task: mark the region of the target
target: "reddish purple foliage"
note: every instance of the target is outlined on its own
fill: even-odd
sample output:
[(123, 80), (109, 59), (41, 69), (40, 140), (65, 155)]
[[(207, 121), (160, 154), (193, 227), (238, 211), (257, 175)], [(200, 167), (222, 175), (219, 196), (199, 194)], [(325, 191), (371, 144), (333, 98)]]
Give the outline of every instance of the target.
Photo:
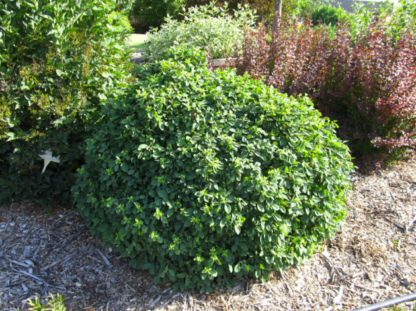
[(342, 139), (348, 140), (353, 151), (357, 154), (371, 153), (379, 162), (384, 160), (386, 155), (399, 155), (407, 147), (415, 148), (416, 144), (416, 35), (409, 33), (396, 42), (392, 37), (388, 36), (382, 26), (383, 20), (371, 26), (371, 31), (357, 39), (353, 46), (348, 31), (348, 25), (340, 25), (333, 38), (327, 30), (320, 28), (312, 28), (309, 21), (300, 26), (292, 21), (281, 23), (275, 36), (268, 43), (265, 29), (260, 26), (257, 32), (247, 31), (242, 52), (237, 63), (237, 69), (240, 74), (247, 72), (256, 79), (263, 79), (268, 84), (289, 95), (297, 96), (303, 94), (309, 95), (323, 115), (337, 120), (340, 127), (338, 133)]

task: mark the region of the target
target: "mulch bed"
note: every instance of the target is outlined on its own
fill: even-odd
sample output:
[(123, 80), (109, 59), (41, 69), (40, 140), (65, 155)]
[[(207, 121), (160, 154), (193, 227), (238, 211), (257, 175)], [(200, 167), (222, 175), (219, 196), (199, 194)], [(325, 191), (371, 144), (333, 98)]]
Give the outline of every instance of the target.
[[(104, 248), (100, 240), (91, 236), (83, 221), (72, 209), (62, 206), (46, 211), (30, 204), (7, 206), (0, 206), (0, 310), (28, 309), (27, 301), (37, 296), (44, 300), (50, 293), (59, 293), (66, 297), (67, 310), (275, 310), (349, 310), (416, 292), (416, 162), (408, 162), (366, 175), (357, 173), (352, 176), (353, 192), (348, 199), (348, 215), (342, 229), (334, 239), (324, 244), (309, 261), (280, 273), (273, 273), (269, 282), (262, 284), (255, 280), (241, 279), (234, 288), (218, 290), (210, 294), (172, 291), (170, 284), (154, 285), (153, 279), (148, 273), (129, 268), (128, 261), (110, 249)], [(403, 303), (403, 310), (413, 310), (416, 302)]]

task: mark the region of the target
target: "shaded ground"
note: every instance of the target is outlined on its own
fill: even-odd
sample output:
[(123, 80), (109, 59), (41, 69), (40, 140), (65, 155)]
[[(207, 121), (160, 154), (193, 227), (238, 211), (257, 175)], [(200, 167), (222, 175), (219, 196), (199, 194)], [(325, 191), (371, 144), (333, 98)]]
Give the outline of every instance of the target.
[[(101, 241), (91, 236), (83, 221), (70, 209), (59, 207), (49, 212), (29, 204), (0, 207), (0, 310), (27, 309), (27, 298), (48, 296), (48, 292), (60, 293), (67, 298), (67, 310), (250, 310), (351, 310), (359, 307), (416, 292), (416, 163), (410, 162), (376, 172), (370, 175), (355, 174), (352, 179), (354, 191), (348, 200), (349, 212), (342, 230), (333, 240), (326, 243), (313, 257), (310, 261), (271, 276), (271, 281), (264, 284), (242, 278), (234, 288), (208, 294), (173, 292), (169, 284), (154, 286), (150, 275), (142, 271), (133, 270), (128, 267), (128, 261), (109, 249), (104, 248)], [(403, 306), (404, 310), (413, 309), (416, 301)]]

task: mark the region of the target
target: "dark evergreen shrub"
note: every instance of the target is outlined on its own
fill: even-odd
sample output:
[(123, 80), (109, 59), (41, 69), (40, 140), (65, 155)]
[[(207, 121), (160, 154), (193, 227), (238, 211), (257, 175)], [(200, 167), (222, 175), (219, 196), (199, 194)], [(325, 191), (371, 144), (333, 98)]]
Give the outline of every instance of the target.
[[(10, 200), (21, 201), (29, 199), (45, 205), (55, 202), (69, 201), (69, 188), (73, 183), (73, 173), (83, 162), (83, 157), (79, 147), (83, 145), (95, 123), (99, 122), (100, 101), (110, 95), (118, 94), (118, 87), (123, 87), (130, 76), (127, 65), (128, 52), (123, 48), (127, 34), (123, 26), (118, 26), (119, 20), (109, 16), (116, 6), (113, 1), (93, 0), (0, 0), (0, 201), (5, 202)], [(48, 150), (60, 158), (60, 164), (52, 162), (42, 175), (43, 161), (38, 155)]]
[(138, 70), (139, 81), (128, 94), (108, 103), (103, 111), (104, 123), (97, 127), (85, 150), (86, 163), (79, 171), (76, 185), (72, 188), (77, 208), (92, 232), (125, 256), (131, 257), (130, 265), (136, 268), (149, 270), (157, 282), (174, 282), (174, 288), (210, 291), (213, 286), (228, 286), (234, 283), (236, 278), (247, 275), (266, 280), (271, 271), (285, 268), (310, 257), (317, 244), (333, 235), (339, 228), (345, 214), (345, 195), (349, 188), (349, 175), (353, 170), (348, 149), (335, 135), (333, 122), (321, 117), (307, 97), (291, 98), (266, 85), (247, 76), (237, 76), (234, 71), (210, 71), (202, 53), (179, 46), (167, 59), (143, 67)]

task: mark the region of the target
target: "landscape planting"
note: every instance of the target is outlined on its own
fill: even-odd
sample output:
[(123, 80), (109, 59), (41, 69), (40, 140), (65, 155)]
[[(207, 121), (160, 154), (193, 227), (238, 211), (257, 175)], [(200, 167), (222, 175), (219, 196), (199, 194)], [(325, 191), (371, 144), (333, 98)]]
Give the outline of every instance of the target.
[[(83, 156), (79, 149), (85, 142), (95, 124), (101, 120), (100, 103), (109, 96), (114, 96), (122, 92), (122, 87), (126, 86), (129, 78), (128, 51), (123, 48), (127, 37), (126, 23), (122, 21), (123, 15), (112, 13), (117, 6), (109, 1), (64, 0), (28, 0), (16, 1), (2, 0), (0, 14), (0, 201), (4, 202), (30, 200), (46, 206), (58, 202), (71, 202), (69, 190), (74, 181), (73, 172), (83, 164)], [(51, 163), (42, 175), (43, 160), (38, 156), (48, 150), (60, 158), (60, 164)]]
[(361, 6), (357, 6), (354, 14), (350, 14), (347, 19), (350, 27), (350, 34), (354, 43), (356, 37), (371, 33), (371, 25), (377, 24), (378, 27), (382, 26), (385, 33), (392, 37), (396, 41), (403, 35), (415, 33), (416, 27), (415, 21), (416, 17), (416, 1), (412, 0), (403, 0), (398, 3), (387, 1), (382, 4), (376, 14), (371, 10), (366, 9)]
[(191, 47), (200, 48), (202, 49), (207, 48), (213, 58), (232, 57), (236, 46), (241, 45), (244, 31), (244, 28), (252, 29), (255, 23), (255, 18), (252, 11), (247, 7), (241, 7), (234, 12), (234, 18), (229, 15), (227, 8), (216, 7), (213, 1), (211, 4), (201, 7), (191, 7), (184, 15), (184, 21), (178, 21), (168, 16), (165, 21), (160, 30), (154, 29), (148, 33), (148, 38), (143, 47), (143, 56), (145, 60), (152, 61), (160, 59), (165, 55), (169, 49), (176, 45), (187, 44)]
[(100, 237), (124, 256), (131, 257), (130, 265), (135, 268), (145, 269), (155, 276), (155, 282), (174, 282), (174, 288), (210, 291), (216, 286), (229, 286), (235, 283), (235, 278), (246, 275), (266, 280), (272, 270), (282, 270), (311, 256), (318, 243), (333, 236), (340, 226), (345, 214), (345, 195), (349, 189), (349, 175), (353, 170), (348, 148), (335, 136), (333, 123), (321, 116), (307, 97), (292, 98), (246, 76), (239, 77), (231, 70), (211, 72), (202, 53), (180, 45), (165, 59), (137, 69), (138, 81), (125, 96), (108, 103), (102, 112), (107, 122), (97, 127), (85, 150), (86, 164), (79, 170), (77, 183), (72, 189), (78, 210), (94, 234)]
[[(234, 12), (239, 11), (240, 5), (248, 5), (250, 9), (256, 12), (257, 18), (257, 22), (261, 21), (266, 23), (269, 27), (272, 25), (274, 17), (274, 1), (270, 0), (253, 0), (247, 1), (235, 0), (223, 1), (201, 0), (134, 0), (132, 4), (132, 9), (129, 16), (132, 23), (138, 32), (146, 32), (152, 28), (160, 28), (166, 21), (168, 15), (172, 18), (182, 20), (182, 12), (193, 7), (202, 7), (210, 4), (220, 8), (225, 7), (229, 7), (229, 13), (234, 17)], [(298, 19), (305, 15), (312, 14), (323, 6), (333, 3), (331, 0), (286, 0), (282, 2), (282, 14), (283, 19)], [(129, 2), (129, 0), (122, 0), (125, 2)]]
[(132, 2), (132, 8), (130, 12), (130, 16), (133, 23), (142, 28), (153, 27), (158, 27), (163, 24), (164, 20), (168, 15), (172, 17), (177, 17), (178, 13), (185, 7), (185, 0), (135, 0), (128, 2)]
[[(411, 233), (416, 223), (412, 190), (416, 176), (403, 170), (386, 174), (384, 169), (373, 174), (372, 170), (414, 157), (416, 144), (416, 2), (412, 0), (382, 4), (376, 12), (357, 6), (354, 14), (328, 5), (327, 0), (284, 0), (282, 16), (274, 15), (274, 1), (254, 0), (243, 6), (236, 0), (228, 4), (203, 0), (67, 0), (0, 0), (0, 204), (4, 211), (21, 210), (0, 217), (0, 243), (11, 249), (0, 252), (0, 284), (0, 305), (24, 297), (33, 309), (64, 309), (67, 302), (78, 304), (79, 295), (105, 298), (108, 307), (108, 297), (132, 297), (130, 304), (153, 310), (165, 297), (169, 304), (176, 290), (190, 291), (183, 301), (192, 307), (191, 291), (203, 293), (204, 305), (209, 305), (211, 291), (247, 293), (250, 284), (286, 276), (318, 250), (316, 265), (327, 271), (330, 278), (317, 276), (318, 286), (340, 283), (328, 302), (313, 302), (313, 307), (327, 307), (336, 300), (348, 307), (359, 302), (340, 302), (344, 285), (374, 281), (375, 292), (404, 286), (407, 291), (414, 287), (412, 265)], [(359, 241), (371, 218), (383, 221), (383, 243)], [(115, 265), (125, 262), (147, 281), (143, 283), (131, 278), (125, 284)], [(128, 47), (134, 16), (142, 27), (161, 26), (141, 35)], [(44, 227), (30, 225), (35, 218), (29, 209), (51, 208), (42, 220)], [(83, 234), (89, 244), (75, 256), (71, 248)], [(348, 233), (338, 233), (347, 214), (347, 196), (351, 212)], [(35, 294), (53, 289), (48, 307)], [(231, 58), (224, 67), (214, 70), (213, 58)], [(278, 296), (292, 290), (285, 279), (287, 289), (264, 288)], [(398, 222), (382, 215), (408, 213)], [(43, 153), (48, 153), (55, 158), (45, 169)], [(370, 260), (372, 272), (392, 274), (382, 279), (367, 270)], [(345, 260), (338, 271), (334, 263), (344, 255)], [(369, 304), (382, 296), (359, 298)], [(401, 261), (401, 242), (409, 256)], [(296, 300), (297, 309), (312, 303)], [(369, 183), (361, 172), (375, 175)], [(331, 248), (343, 253), (329, 258)], [(62, 288), (70, 288), (63, 296), (55, 295)], [(81, 273), (66, 273), (79, 265)], [(296, 282), (295, 294), (302, 288), (302, 281)], [(348, 291), (350, 297), (359, 292), (358, 287)], [(67, 237), (58, 243), (58, 231)], [(275, 16), (277, 28), (271, 29)], [(386, 258), (389, 251), (397, 257)], [(391, 209), (392, 202), (401, 208)], [(402, 276), (396, 271), (400, 263)]]
[(379, 21), (370, 23), (368, 31), (352, 36), (348, 24), (339, 25), (334, 34), (328, 28), (322, 27), (313, 28), (307, 19), (301, 26), (292, 21), (282, 22), (269, 44), (266, 30), (260, 27), (257, 32), (250, 31), (246, 33), (243, 49), (238, 66), (240, 73), (248, 72), (252, 77), (263, 80), (268, 84), (289, 95), (296, 96), (307, 94), (323, 115), (337, 121), (339, 128), (337, 132), (340, 138), (347, 141), (351, 148), (354, 156), (368, 155), (375, 160), (377, 168), (385, 159), (394, 160), (409, 156), (416, 143), (416, 116), (415, 109), (416, 87), (416, 37), (414, 32), (404, 32), (399, 37), (392, 35), (387, 26), (390, 21), (383, 15)]

